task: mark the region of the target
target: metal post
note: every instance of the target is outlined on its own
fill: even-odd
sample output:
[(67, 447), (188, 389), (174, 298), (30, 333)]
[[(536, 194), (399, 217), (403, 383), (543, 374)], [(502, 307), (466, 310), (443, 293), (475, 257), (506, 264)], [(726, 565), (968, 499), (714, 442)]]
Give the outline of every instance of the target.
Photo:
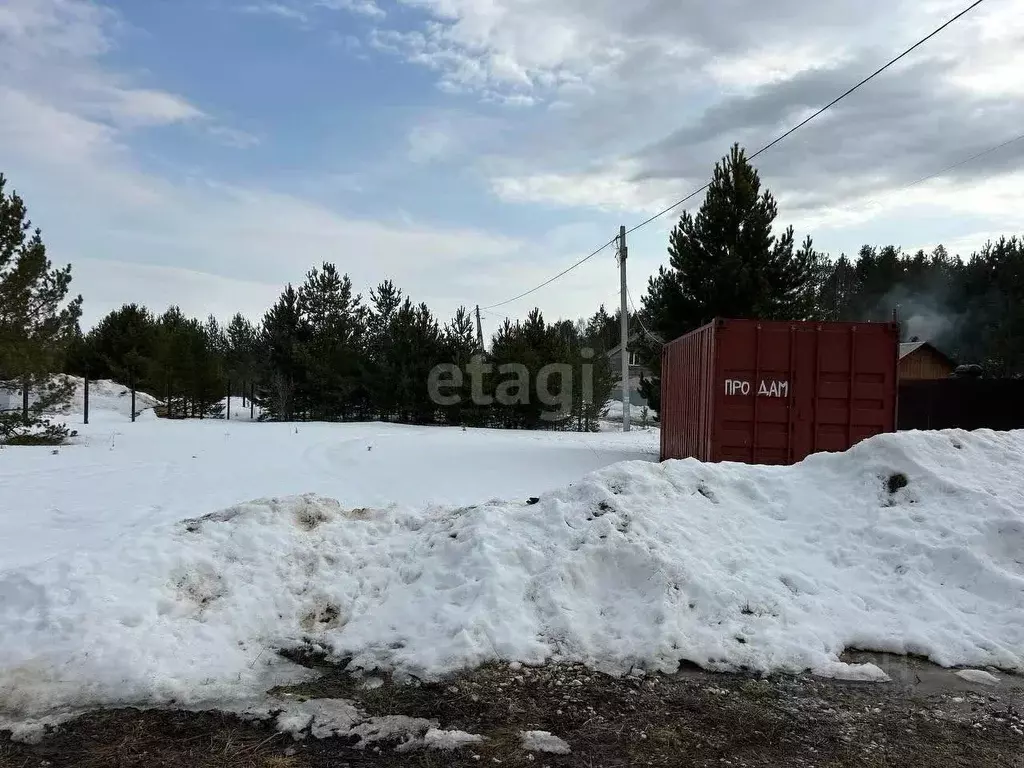
[(626, 267), (627, 251), (625, 226), (620, 226), (618, 249), (620, 271), (621, 337), (620, 341), (621, 373), (621, 385), (623, 412), (623, 432), (630, 432), (630, 412), (628, 330), (628, 311)]
[(84, 392), (83, 396), (84, 416), (84, 424), (88, 425), (89, 421), (89, 375), (87, 370), (84, 377)]
[(480, 310), (479, 305), (476, 305), (475, 313), (476, 317), (477, 340), (479, 348), (481, 352), (484, 350), (484, 346)]

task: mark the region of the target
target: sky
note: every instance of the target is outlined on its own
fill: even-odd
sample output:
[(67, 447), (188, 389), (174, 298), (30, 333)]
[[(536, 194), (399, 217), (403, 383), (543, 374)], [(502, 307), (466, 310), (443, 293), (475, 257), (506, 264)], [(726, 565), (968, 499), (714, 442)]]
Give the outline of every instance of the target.
[[(139, 302), (159, 311), (174, 303), (190, 314), (260, 318), (287, 282), (301, 283), (308, 268), (328, 260), (349, 274), (362, 295), (387, 278), (445, 319), (459, 306), (492, 306), (535, 286), (646, 217), (702, 186), (734, 141), (753, 151), (827, 102), (963, 8), (968, 0), (717, 0), (55, 0), (0, 0), (0, 170), (24, 199), (55, 264), (73, 264), (73, 289), (85, 296), (83, 328), (122, 303)], [(1024, 11), (1020, 0), (990, 0), (755, 162), (780, 205), (778, 226), (790, 226), (831, 255), (856, 252), (863, 243), (930, 249), (939, 243), (965, 256), (993, 237), (1024, 233), (1024, 139), (940, 174), (947, 167), (1020, 135), (1024, 128)], [(618, 301), (618, 269), (610, 248), (546, 288), (484, 313), (485, 328), (539, 306), (548, 318), (584, 316)], [(666, 259), (667, 236), (681, 208), (631, 235), (628, 265), (631, 296), (639, 303), (649, 277)]]

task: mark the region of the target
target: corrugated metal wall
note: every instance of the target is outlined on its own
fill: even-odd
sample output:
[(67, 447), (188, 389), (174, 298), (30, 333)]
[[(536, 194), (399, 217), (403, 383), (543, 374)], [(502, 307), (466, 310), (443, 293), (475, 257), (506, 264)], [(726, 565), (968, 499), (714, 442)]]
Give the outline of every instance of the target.
[(705, 461), (732, 461), (775, 464), (790, 464), (818, 451), (842, 451), (870, 435), (895, 430), (898, 342), (898, 328), (894, 324), (778, 322), (743, 320), (719, 320), (665, 346), (663, 353), (662, 392), (662, 459), (693, 457)]
[(716, 344), (715, 328), (709, 325), (664, 346), (662, 355), (661, 422), (661, 457), (683, 458), (692, 457), (704, 461), (713, 461), (714, 413), (713, 403)]

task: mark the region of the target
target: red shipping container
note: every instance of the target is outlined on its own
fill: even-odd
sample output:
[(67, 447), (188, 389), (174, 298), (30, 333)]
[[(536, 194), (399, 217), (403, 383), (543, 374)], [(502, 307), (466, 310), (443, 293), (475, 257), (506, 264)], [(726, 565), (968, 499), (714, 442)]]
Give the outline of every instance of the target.
[(792, 464), (818, 451), (843, 451), (867, 437), (895, 430), (896, 420), (899, 326), (894, 323), (829, 323), (719, 319), (665, 345), (662, 354), (661, 413), (661, 460), (692, 457), (707, 462), (728, 461), (763, 464)]

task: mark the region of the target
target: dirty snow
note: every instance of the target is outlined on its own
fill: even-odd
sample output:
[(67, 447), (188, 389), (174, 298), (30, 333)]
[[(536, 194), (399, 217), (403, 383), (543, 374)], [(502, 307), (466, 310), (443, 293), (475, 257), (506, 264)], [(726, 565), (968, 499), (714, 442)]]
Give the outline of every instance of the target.
[(483, 737), (479, 735), (457, 730), (439, 730), (432, 727), (424, 736), (423, 740), (425, 748), (448, 751), (483, 742)]
[[(99, 429), (57, 457), (24, 449), (0, 451), (0, 520), (18, 544), (0, 549), (0, 726), (101, 704), (193, 705), (252, 697), (276, 683), (309, 675), (274, 652), (311, 642), (360, 668), (429, 677), (490, 661), (579, 661), (609, 672), (672, 671), (685, 659), (709, 668), (801, 672), (884, 680), (878, 667), (841, 663), (845, 648), (920, 654), (940, 664), (1024, 671), (1024, 489), (1024, 433), (910, 433), (877, 437), (844, 454), (817, 455), (791, 468), (638, 461), (616, 463), (526, 503), (527, 488), (550, 487), (556, 477), (618, 454), (646, 455), (645, 435), (542, 435), (364, 425), (282, 425), (152, 421), (121, 428), (112, 449)], [(290, 710), (281, 726), (325, 733), (360, 727), (371, 737), (390, 723), (353, 723), (350, 710), (339, 704), (325, 713)], [(316, 492), (329, 487), (341, 501), (315, 495), (281, 496), (210, 510), (216, 499), (277, 485), (284, 494), (303, 483)], [(49, 545), (48, 533), (81, 524), (80, 536)], [(885, 482), (894, 471), (907, 475), (908, 486), (890, 495)], [(495, 485), (514, 490), (509, 501), (484, 502)], [(412, 504), (408, 496), (449, 498), (440, 505)], [(89, 518), (107, 537), (90, 535)]]
[(955, 674), (962, 679), (968, 682), (991, 686), (999, 685), (999, 678), (984, 670), (967, 669), (958, 671)]
[(571, 749), (568, 743), (549, 732), (541, 730), (523, 731), (520, 735), (522, 748), (528, 751), (539, 752), (561, 755), (567, 755), (571, 753)]

